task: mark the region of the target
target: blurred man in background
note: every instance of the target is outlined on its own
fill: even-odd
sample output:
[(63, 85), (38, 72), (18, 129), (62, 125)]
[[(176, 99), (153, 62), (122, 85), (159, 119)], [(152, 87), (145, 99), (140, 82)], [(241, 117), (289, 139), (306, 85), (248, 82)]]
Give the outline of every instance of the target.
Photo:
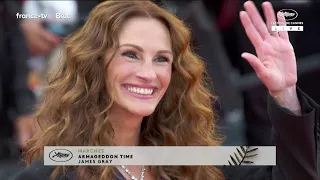
[(18, 1), (0, 1), (0, 128), (1, 126), (0, 135), (0, 159), (9, 158), (12, 154), (12, 148), (17, 143), (14, 143), (13, 137), (18, 137), (18, 141), (21, 148), (24, 148), (26, 140), (32, 136), (33, 130), (33, 124), (34, 120), (32, 115), (35, 102), (35, 97), (27, 85), (28, 70), (26, 62), (28, 58), (28, 50), (24, 40), (24, 37), (19, 27), (19, 23), (15, 13), (20, 12), (21, 3)]

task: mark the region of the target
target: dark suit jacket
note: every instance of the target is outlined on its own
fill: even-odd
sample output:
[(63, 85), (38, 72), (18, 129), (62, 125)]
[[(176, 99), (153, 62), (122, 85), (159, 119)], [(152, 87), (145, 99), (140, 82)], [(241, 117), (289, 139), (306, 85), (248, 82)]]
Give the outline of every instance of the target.
[[(311, 99), (299, 89), (297, 88), (299, 98), (303, 114), (302, 116), (296, 116), (288, 110), (281, 108), (269, 95), (268, 104), (268, 108), (269, 116), (274, 128), (274, 141), (277, 148), (277, 166), (261, 167), (230, 166), (222, 168), (225, 174), (227, 180), (320, 180), (318, 167), (319, 159), (318, 154), (319, 130), (319, 106)], [(42, 161), (35, 161), (31, 166), (23, 170), (12, 179), (17, 180), (47, 180), (54, 167), (44, 166)], [(74, 179), (74, 174), (72, 172), (65, 174), (64, 179)], [(115, 180), (124, 180), (124, 178), (118, 171), (117, 173), (120, 177)]]
[(15, 120), (17, 116), (26, 115), (32, 113), (36, 100), (34, 95), (27, 85), (27, 79), (29, 71), (27, 64), (27, 62), (29, 55), (23, 34), (19, 26), (19, 22), (16, 17), (16, 13), (21, 11), (21, 5), (19, 1), (6, 1), (0, 1), (0, 117), (1, 129), (0, 136), (9, 137), (11, 133), (8, 126), (13, 123), (8, 120)]

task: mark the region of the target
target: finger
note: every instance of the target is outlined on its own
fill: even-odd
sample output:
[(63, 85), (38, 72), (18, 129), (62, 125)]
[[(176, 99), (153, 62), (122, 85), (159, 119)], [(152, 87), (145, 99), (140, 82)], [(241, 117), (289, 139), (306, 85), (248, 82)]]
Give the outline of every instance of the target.
[[(265, 17), (266, 17), (266, 22), (269, 33), (270, 32), (272, 31), (272, 26), (277, 26), (277, 21), (274, 10), (271, 3), (269, 2), (264, 2), (262, 5)], [(278, 33), (275, 33), (274, 36), (278, 36)]]
[[(277, 14), (278, 20), (280, 26), (286, 26), (286, 21), (284, 16), (282, 12), (278, 12)], [(290, 41), (289, 40), (289, 36), (287, 31), (279, 31), (279, 35), (282, 39)]]
[(41, 37), (41, 38), (50, 43), (53, 45), (55, 45), (59, 43), (60, 43), (60, 38), (54, 34), (50, 32), (43, 28), (42, 27), (39, 33), (39, 34)]
[(250, 18), (254, 26), (261, 36), (263, 40), (264, 39), (269, 35), (269, 32), (265, 24), (258, 11), (256, 7), (252, 1), (248, 1), (244, 3), (244, 7)]
[(49, 52), (51, 49), (53, 45), (42, 38), (40, 34), (42, 33), (37, 33), (29, 32), (27, 33), (26, 34), (26, 38), (28, 47), (31, 53), (31, 54), (36, 56), (39, 55), (43, 55)]
[(21, 149), (25, 149), (27, 146), (26, 140), (25, 142), (24, 140), (20, 138), (19, 140), (19, 144)]
[(46, 54), (52, 49), (53, 45), (50, 43), (44, 40), (40, 37), (38, 36), (34, 36), (33, 40), (32, 38), (31, 46), (30, 49), (31, 47), (31, 52), (32, 52), (37, 55), (42, 55)]
[(33, 122), (33, 118), (28, 116), (29, 117), (23, 117), (18, 119), (17, 122), (16, 128), (17, 132), (17, 134), (19, 142), (21, 148), (25, 148), (27, 144), (26, 142), (31, 138), (33, 134), (32, 130)]
[(242, 59), (243, 58), (246, 59), (251, 66), (255, 71), (258, 76), (259, 76), (266, 71), (266, 69), (262, 62), (254, 55), (250, 53), (245, 53), (247, 52), (241, 54)]
[(261, 44), (263, 40), (259, 34), (256, 29), (253, 25), (248, 15), (245, 11), (241, 11), (240, 14), (240, 19), (243, 26), (248, 37), (255, 48), (256, 48)]
[(18, 136), (19, 138), (19, 143), (21, 147), (21, 148), (25, 148), (26, 146), (27, 139), (28, 141), (31, 137), (31, 134), (30, 133), (26, 131), (21, 131), (23, 132), (20, 132)]

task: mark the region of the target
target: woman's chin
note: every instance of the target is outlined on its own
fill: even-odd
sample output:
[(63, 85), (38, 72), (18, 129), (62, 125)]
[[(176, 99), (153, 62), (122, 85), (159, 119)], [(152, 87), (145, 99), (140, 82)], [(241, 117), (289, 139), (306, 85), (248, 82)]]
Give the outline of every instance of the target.
[(130, 109), (129, 111), (133, 114), (137, 116), (143, 116), (143, 117), (151, 115), (154, 111), (154, 108), (139, 108), (135, 109)]

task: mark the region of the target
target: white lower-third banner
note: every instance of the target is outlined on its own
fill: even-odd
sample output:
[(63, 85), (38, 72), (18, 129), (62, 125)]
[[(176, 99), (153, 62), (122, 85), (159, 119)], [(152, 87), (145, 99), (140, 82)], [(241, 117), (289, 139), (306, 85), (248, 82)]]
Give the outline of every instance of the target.
[(66, 165), (70, 166), (89, 165), (130, 165), (177, 166), (200, 165), (213, 165), (217, 166), (230, 165), (271, 166), (276, 165), (276, 146), (44, 146), (44, 165)]

